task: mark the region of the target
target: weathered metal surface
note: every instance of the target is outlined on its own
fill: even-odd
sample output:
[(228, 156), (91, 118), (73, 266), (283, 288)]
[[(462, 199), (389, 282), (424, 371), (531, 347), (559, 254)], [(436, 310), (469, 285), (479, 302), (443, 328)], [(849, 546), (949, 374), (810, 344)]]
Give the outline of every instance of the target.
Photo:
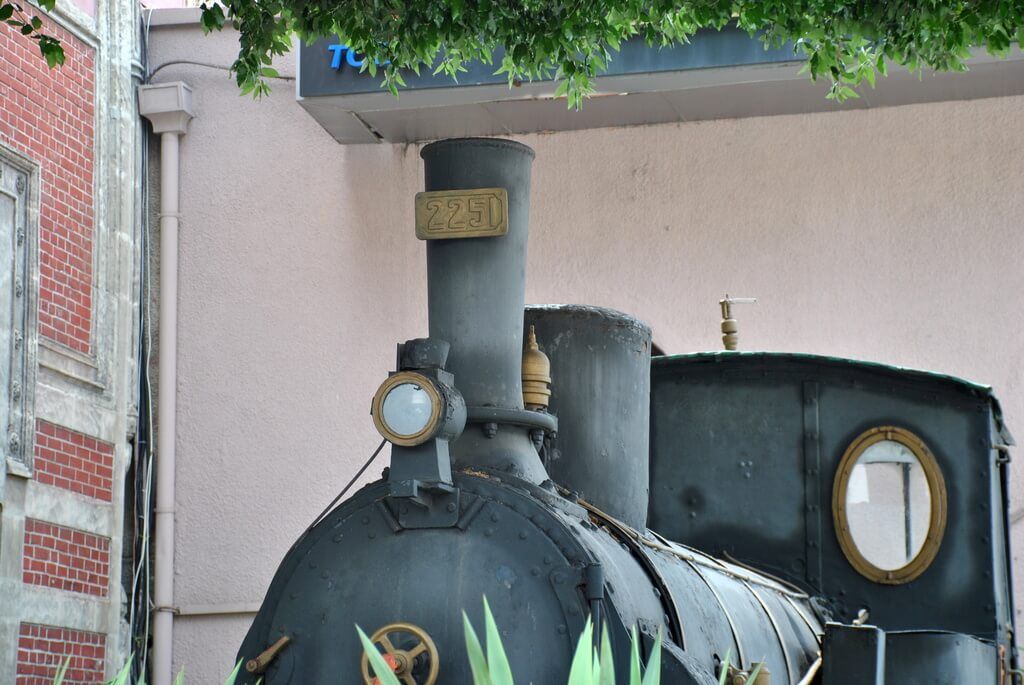
[(352, 626), (359, 625), (368, 634), (389, 623), (408, 622), (421, 627), (432, 636), (440, 656), (440, 682), (472, 682), (465, 654), (461, 615), (464, 609), (478, 629), (483, 626), (481, 597), (486, 596), (503, 632), (504, 645), (510, 655), (531, 655), (516, 662), (516, 677), (524, 682), (564, 682), (575, 642), (583, 626), (587, 606), (575, 589), (578, 572), (572, 562), (595, 560), (567, 528), (566, 520), (540, 504), (539, 499), (489, 479), (456, 475), (462, 495), (459, 526), (450, 528), (404, 529), (377, 509), (376, 502), (390, 502), (382, 482), (366, 487), (323, 520), (286, 558), (239, 653), (249, 658), (282, 634), (292, 635), (293, 670), (287, 680), (279, 677), (272, 662), (265, 675), (267, 685), (286, 683), (355, 682), (360, 671), (361, 649)]
[[(523, 346), (523, 315), (531, 166), (534, 152), (528, 147), (511, 141), (491, 139), (461, 139), (436, 142), (422, 149), (426, 192), (503, 188), (507, 193), (508, 233), (488, 239), (430, 240), (426, 243), (430, 337), (447, 341), (452, 345), (446, 367), (455, 376), (455, 382), (466, 401), (472, 424), (475, 407), (487, 407), (524, 412), (521, 381), (521, 365)], [(526, 427), (509, 424), (471, 426), (450, 447), (456, 466), (477, 466), (504, 471), (538, 484), (547, 477)]]
[(1008, 683), (1013, 682), (1008, 675), (1004, 681), (1000, 676), (1000, 662), (996, 645), (966, 635), (933, 631), (916, 631), (912, 632), (888, 632), (885, 637), (886, 644), (885, 683), (904, 685), (962, 685), (966, 683)]
[(883, 685), (888, 682), (903, 685), (960, 685), (964, 683), (983, 683), (996, 684), (1010, 681), (1001, 674), (999, 651), (995, 644), (968, 635), (939, 631), (904, 631), (886, 632), (872, 625), (844, 625), (829, 623), (826, 628), (822, 651), (822, 685)]
[(614, 517), (637, 529), (646, 528), (649, 479), (648, 474), (651, 329), (643, 322), (614, 310), (583, 305), (529, 305), (525, 315), (525, 326), (534, 326), (540, 348), (550, 359), (552, 376), (550, 411), (559, 417), (558, 435), (549, 442), (546, 465), (553, 480)]
[[(738, 654), (730, 622), (750, 647), (747, 663), (767, 657), (772, 671), (784, 675), (786, 658), (805, 664), (816, 648), (811, 628), (791, 609), (782, 609), (787, 626), (802, 635), (787, 641), (788, 657), (779, 653), (779, 633), (757, 599), (775, 594), (771, 581), (691, 551), (699, 565), (645, 545), (623, 545), (622, 535), (639, 536), (631, 530), (615, 533), (574, 503), (521, 481), (458, 474), (454, 477), (460, 494), (456, 525), (446, 528), (408, 528), (398, 519), (404, 499), (390, 497), (382, 481), (366, 487), (314, 527), (284, 560), (238, 656), (249, 660), (284, 634), (293, 637), (293, 644), (267, 667), (263, 680), (269, 685), (329, 681), (341, 674), (359, 674), (361, 652), (352, 627), (356, 623), (369, 633), (392, 622), (414, 623), (432, 636), (439, 655), (440, 682), (471, 682), (459, 617), (465, 609), (476, 626), (482, 626), (480, 597), (486, 596), (496, 616), (518, 682), (563, 682), (578, 638), (595, 601), (608, 624), (623, 679), (628, 667), (629, 629), (636, 624), (650, 638), (661, 632), (666, 639), (665, 672), (675, 674), (674, 683), (711, 683), (724, 653)], [(686, 617), (683, 628), (689, 636), (678, 645), (666, 607)], [(761, 583), (757, 597), (745, 577)], [(772, 609), (786, 605), (778, 598)]]
[[(663, 534), (714, 554), (725, 553), (822, 594), (839, 620), (849, 621), (866, 606), (874, 623), (887, 630), (940, 629), (962, 632), (1008, 645), (1006, 629), (1011, 620), (1002, 529), (996, 526), (1006, 508), (999, 487), (1005, 476), (996, 465), (993, 429), (1005, 436), (988, 389), (946, 377), (823, 357), (743, 353), (654, 359), (653, 366), (652, 406), (651, 527)], [(932, 566), (902, 588), (875, 583), (856, 571), (842, 552), (830, 512), (833, 482), (840, 460), (851, 442), (869, 427), (899, 424), (919, 436), (931, 448), (948, 488), (948, 526)]]
[[(823, 664), (821, 685), (884, 685), (886, 681), (886, 634), (875, 626), (861, 625), (844, 625), (828, 623), (825, 629), (825, 636), (822, 649)], [(897, 680), (892, 682), (902, 685), (907, 681)]]
[(457, 239), (503, 236), (508, 232), (508, 195), (505, 188), (479, 188), (468, 190), (424, 191), (415, 196), (415, 221), (417, 238), (424, 240)]

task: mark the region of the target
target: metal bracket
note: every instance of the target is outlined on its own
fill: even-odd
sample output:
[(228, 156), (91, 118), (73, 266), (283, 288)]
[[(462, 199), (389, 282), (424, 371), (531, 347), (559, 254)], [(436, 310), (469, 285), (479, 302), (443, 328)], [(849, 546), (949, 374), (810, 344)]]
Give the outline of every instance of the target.
[[(388, 500), (388, 507), (397, 520), (399, 526), (403, 529), (446, 528), (457, 526), (460, 516), (460, 489), (443, 483), (426, 483), (419, 481), (403, 481), (392, 485), (392, 493)], [(395, 491), (399, 487), (408, 488), (408, 494)]]

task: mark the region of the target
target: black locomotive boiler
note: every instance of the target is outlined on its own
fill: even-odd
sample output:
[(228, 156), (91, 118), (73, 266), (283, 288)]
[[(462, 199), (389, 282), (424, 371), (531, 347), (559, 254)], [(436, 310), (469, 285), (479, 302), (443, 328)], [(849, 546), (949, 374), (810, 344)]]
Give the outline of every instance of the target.
[(380, 477), (325, 514), (298, 539), (281, 564), (238, 654), (247, 665), (240, 682), (274, 685), (372, 682), (354, 626), (369, 632), (406, 685), (473, 682), (464, 647), (462, 612), (480, 627), (484, 595), (496, 616), (517, 683), (564, 684), (573, 652), (588, 617), (607, 626), (624, 683), (632, 627), (646, 653), (659, 633), (664, 637), (662, 683), (716, 684), (728, 652), (731, 683), (744, 683), (755, 664), (763, 665), (755, 683), (1009, 683), (1016, 670), (1007, 533), (1008, 435), (989, 389), (946, 377), (833, 358), (732, 352), (651, 358), (651, 330), (644, 324), (618, 312), (587, 306), (524, 307), (525, 269), (532, 149), (509, 140), (467, 139), (436, 142), (423, 148), (426, 190), (416, 197), (416, 233), (427, 244), (429, 336), (399, 344), (395, 368), (372, 399), (373, 423), (391, 446), (391, 464)]

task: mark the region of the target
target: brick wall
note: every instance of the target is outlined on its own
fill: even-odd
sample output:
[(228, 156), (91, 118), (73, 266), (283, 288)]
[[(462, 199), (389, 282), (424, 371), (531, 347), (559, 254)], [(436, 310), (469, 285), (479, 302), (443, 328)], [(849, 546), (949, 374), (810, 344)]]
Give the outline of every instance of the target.
[(20, 623), (16, 673), (16, 685), (51, 685), (58, 669), (70, 656), (69, 667), (63, 681), (65, 685), (92, 685), (104, 682), (105, 636), (99, 633), (26, 623)]
[(69, 490), (105, 501), (111, 501), (112, 495), (113, 462), (114, 448), (111, 444), (42, 420), (36, 420), (36, 440), (34, 464), (35, 478), (40, 482)]
[(50, 72), (35, 43), (5, 25), (0, 32), (0, 141), (41, 164), (41, 208), (39, 222), (39, 334), (78, 352), (90, 354), (93, 299), (93, 239), (94, 217), (93, 192), (94, 124), (94, 49), (50, 21), (44, 29), (61, 40), (68, 60), (62, 68)]
[(25, 520), (25, 531), (23, 553), (23, 582), (32, 584), (103, 597), (108, 596), (110, 560), (110, 539), (105, 537), (29, 518)]

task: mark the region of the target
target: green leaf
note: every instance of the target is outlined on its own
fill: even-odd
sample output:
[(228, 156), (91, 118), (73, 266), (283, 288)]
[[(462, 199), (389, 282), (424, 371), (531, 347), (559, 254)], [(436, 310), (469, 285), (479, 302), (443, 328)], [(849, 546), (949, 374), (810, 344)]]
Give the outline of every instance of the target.
[(503, 647), (501, 637), (488, 603), (484, 596), (484, 605), (486, 638), (487, 662), (492, 685), (513, 685), (513, 678), (511, 668), (506, 654)]
[(656, 639), (647, 665), (645, 669), (642, 685), (659, 685), (660, 681), (661, 665), (661, 656), (662, 640), (661, 631), (659, 628), (659, 633)]
[(14, 9), (13, 5), (8, 4), (0, 5), (0, 21), (4, 21), (8, 19), (13, 15)]
[(568, 679), (568, 685), (592, 685), (593, 672), (592, 665), (593, 626), (589, 617), (577, 644)]
[(201, 26), (204, 33), (209, 33), (215, 30), (221, 30), (226, 22), (226, 18), (222, 6), (217, 3), (210, 5), (204, 2), (200, 7), (202, 11), (201, 18)]
[(69, 667), (71, 656), (66, 657), (54, 676), (53, 685), (62, 685), (67, 671)]
[(373, 674), (379, 679), (382, 685), (402, 685), (393, 671), (384, 660), (378, 649), (358, 626), (356, 626), (357, 633), (362, 644), (364, 651), (368, 657)]
[(185, 670), (183, 666), (178, 673), (173, 681), (173, 685), (184, 685), (185, 677)]
[(234, 668), (225, 681), (224, 685), (234, 685), (240, 671), (242, 664), (242, 660), (239, 660)]
[(38, 42), (40, 51), (50, 68), (54, 68), (64, 64), (65, 60), (65, 54), (63, 48), (58, 41), (47, 35), (41, 35)]
[[(131, 667), (133, 660), (133, 654), (130, 654), (126, 663), (113, 679), (107, 682), (106, 685), (130, 685), (129, 682)], [(144, 685), (144, 676), (141, 677), (137, 685)]]
[(491, 685), (491, 681), (487, 663), (485, 658), (478, 638), (465, 612), (463, 612), (464, 631), (468, 657), (473, 675), (474, 681), (474, 685)]
[(630, 673), (630, 685), (642, 685), (641, 678), (641, 669), (638, 644), (639, 640), (636, 626), (634, 626), (631, 631)]
[(276, 69), (266, 66), (261, 68), (260, 72), (263, 77), (272, 78), (279, 78), (279, 73)]
[(873, 66), (868, 66), (864, 71), (864, 78), (868, 81), (869, 85), (873, 88), (875, 87), (876, 79), (876, 72)]
[(728, 648), (722, 661), (719, 667), (719, 672), (718, 685), (726, 685), (728, 679), (731, 656), (731, 648)]
[(615, 685), (615, 677), (614, 660), (608, 630), (607, 623), (605, 623), (602, 628), (599, 660), (600, 670), (600, 676), (597, 680), (599, 685)]
[(56, 6), (56, 0), (38, 0), (38, 3), (41, 8), (48, 12), (53, 12)]

